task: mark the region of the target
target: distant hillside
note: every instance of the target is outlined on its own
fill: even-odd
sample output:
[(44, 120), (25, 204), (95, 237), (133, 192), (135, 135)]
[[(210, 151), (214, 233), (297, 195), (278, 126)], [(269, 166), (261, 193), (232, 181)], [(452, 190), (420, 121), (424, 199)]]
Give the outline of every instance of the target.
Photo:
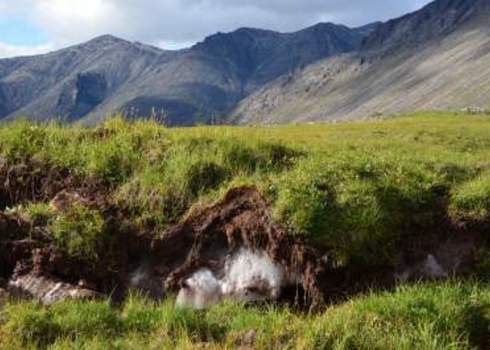
[(356, 29), (324, 22), (294, 33), (280, 33), (262, 29), (242, 28), (230, 33), (217, 33), (188, 49), (169, 51), (108, 36), (99, 37), (85, 43), (45, 55), (0, 60), (0, 120), (24, 116), (38, 120), (58, 119), (94, 123), (120, 111), (129, 117), (155, 117), (170, 125), (190, 125), (198, 123), (282, 123), (286, 122), (337, 119), (358, 119), (380, 114), (388, 114), (413, 110), (433, 109), (490, 108), (490, 0), (437, 0), (419, 10), (384, 23), (374, 23)]
[(416, 12), (377, 26), (373, 32), (366, 37), (359, 52), (334, 57), (311, 65), (293, 75), (281, 77), (241, 102), (233, 117), (234, 122), (266, 122), (270, 123), (291, 121), (337, 119), (358, 119), (381, 113), (393, 113), (417, 109), (458, 109), (469, 107), (490, 108), (490, 0), (437, 0)]
[(341, 53), (356, 50), (361, 46), (363, 38), (370, 32), (370, 26), (356, 29), (330, 24), (319, 24), (298, 32), (286, 34), (263, 30), (243, 28), (231, 33), (212, 35), (188, 50), (166, 51), (137, 43), (133, 43), (110, 36), (99, 37), (89, 42), (45, 55), (0, 60), (0, 118), (11, 118), (21, 115), (40, 120), (58, 118), (70, 121), (82, 119), (89, 122), (96, 121), (112, 113), (122, 111), (129, 115), (162, 117), (170, 124), (185, 125), (221, 117), (230, 111), (240, 100), (266, 83), (321, 59)]

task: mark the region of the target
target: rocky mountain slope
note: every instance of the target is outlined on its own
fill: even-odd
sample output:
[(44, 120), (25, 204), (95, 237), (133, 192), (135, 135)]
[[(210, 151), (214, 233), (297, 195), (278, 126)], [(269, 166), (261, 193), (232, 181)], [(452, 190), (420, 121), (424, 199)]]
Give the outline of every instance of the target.
[(166, 51), (137, 43), (133, 43), (110, 36), (102, 36), (89, 42), (45, 55), (0, 60), (0, 119), (24, 116), (40, 120), (58, 118), (70, 121), (83, 120), (87, 122), (94, 122), (121, 110), (128, 116), (153, 116), (165, 119), (166, 123), (181, 125), (214, 121), (233, 109), (240, 100), (258, 88), (282, 75), (287, 74), (318, 60), (341, 53), (356, 50), (361, 46), (363, 38), (373, 29), (369, 26), (356, 29), (330, 24), (319, 24), (298, 32), (286, 34), (263, 30), (244, 28), (228, 34), (218, 33), (189, 49), (177, 51)]
[(410, 110), (433, 109), (490, 108), (490, 0), (436, 0), (418, 11), (384, 23), (377, 23), (354, 29), (325, 22), (294, 33), (279, 33), (266, 30), (243, 28), (231, 33), (218, 33), (186, 50), (169, 51), (108, 36), (98, 37), (89, 42), (45, 55), (0, 60), (0, 119), (11, 119), (22, 115), (36, 120), (58, 119), (94, 123), (117, 112), (123, 112), (127, 117), (152, 116), (170, 125), (189, 125), (197, 123), (273, 123), (335, 119), (355, 119)]
[(381, 113), (386, 114), (418, 109), (459, 109), (469, 107), (490, 108), (490, 0), (437, 0), (416, 12), (377, 26), (373, 33), (367, 36), (358, 52), (333, 57), (311, 65), (293, 75), (281, 77), (242, 101), (233, 114), (234, 122), (265, 123), (334, 119), (355, 119), (367, 117)]

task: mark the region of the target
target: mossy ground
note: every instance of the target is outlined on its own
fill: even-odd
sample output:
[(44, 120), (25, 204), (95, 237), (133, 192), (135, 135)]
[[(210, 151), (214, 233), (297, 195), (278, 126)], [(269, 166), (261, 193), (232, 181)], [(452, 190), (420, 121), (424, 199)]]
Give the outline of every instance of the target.
[[(329, 253), (335, 266), (375, 269), (380, 266), (393, 266), (399, 252), (409, 240), (416, 241), (433, 232), (444, 235), (444, 224), (450, 222), (459, 226), (486, 227), (490, 219), (490, 117), (483, 115), (426, 112), (385, 120), (332, 124), (296, 125), (269, 127), (203, 127), (170, 129), (150, 121), (127, 122), (120, 118), (110, 119), (97, 128), (51, 124), (38, 126), (22, 120), (0, 126), (0, 154), (10, 164), (21, 164), (32, 159), (67, 169), (77, 177), (99, 177), (110, 189), (107, 200), (124, 213), (133, 224), (157, 235), (183, 218), (193, 207), (212, 202), (233, 187), (245, 184), (258, 186), (270, 203), (276, 221), (286, 227), (290, 235), (303, 235), (307, 242)], [(111, 308), (105, 303), (63, 303), (46, 309), (28, 303), (12, 304), (1, 316), (0, 337), (5, 345), (26, 347), (40, 345), (55, 348), (84, 348), (195, 347), (204, 342), (218, 348), (232, 348), (241, 331), (258, 330), (256, 347), (268, 348), (267, 343), (285, 348), (382, 349), (462, 349), (474, 347), (488, 322), (489, 288), (455, 284), (405, 287), (392, 294), (367, 296), (329, 310), (318, 317), (296, 315), (285, 309), (265, 309), (223, 305), (201, 315), (172, 309), (170, 303), (155, 305), (138, 298), (130, 299), (121, 310)], [(18, 209), (48, 227), (59, 247), (71, 255), (97, 258), (102, 240), (115, 238), (106, 234), (103, 214), (92, 208), (74, 208), (62, 213), (52, 213), (46, 203), (24, 203)], [(482, 247), (479, 276), (488, 276), (488, 253)], [(71, 241), (66, 231), (77, 232), (76, 240)]]

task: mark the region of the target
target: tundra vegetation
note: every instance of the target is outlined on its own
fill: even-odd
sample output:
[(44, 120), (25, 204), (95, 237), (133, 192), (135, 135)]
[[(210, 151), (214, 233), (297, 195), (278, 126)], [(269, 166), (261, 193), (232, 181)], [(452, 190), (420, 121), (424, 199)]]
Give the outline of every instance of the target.
[[(444, 237), (447, 227), (459, 228), (461, 236), (473, 230), (484, 234), (473, 272), (467, 278), (402, 286), (390, 291), (365, 292), (346, 301), (338, 301), (316, 314), (304, 314), (282, 306), (248, 306), (225, 302), (206, 311), (174, 309), (171, 299), (158, 304), (140, 295), (133, 295), (117, 307), (106, 301), (68, 301), (45, 307), (29, 302), (9, 301), (0, 312), (0, 348), (98, 349), (165, 348), (232, 348), (241, 346), (257, 348), (380, 349), (479, 349), (489, 345), (490, 307), (490, 258), (487, 233), (490, 216), (490, 120), (488, 116), (465, 113), (422, 112), (385, 119), (333, 124), (293, 125), (266, 127), (218, 127), (166, 128), (153, 121), (127, 121), (119, 117), (109, 119), (99, 126), (91, 128), (78, 125), (38, 124), (20, 120), (0, 126), (0, 154), (3, 170), (13, 165), (40, 164), (67, 170), (69, 175), (103, 184), (101, 194), (110, 205), (125, 214), (125, 220), (142, 231), (157, 235), (179, 222), (193, 209), (216, 201), (232, 188), (244, 185), (256, 185), (270, 204), (274, 221), (282, 225), (290, 235), (301, 236), (310, 245), (329, 254), (329, 264), (352, 274), (395, 267), (403, 250), (430, 236)], [(18, 194), (8, 185), (0, 196), (1, 211), (16, 212), (43, 227), (59, 250), (88, 264), (97, 260), (109, 243), (118, 239), (109, 228), (114, 225), (109, 214), (79, 201), (61, 212), (45, 201), (17, 201)], [(1, 232), (0, 241), (13, 234)]]

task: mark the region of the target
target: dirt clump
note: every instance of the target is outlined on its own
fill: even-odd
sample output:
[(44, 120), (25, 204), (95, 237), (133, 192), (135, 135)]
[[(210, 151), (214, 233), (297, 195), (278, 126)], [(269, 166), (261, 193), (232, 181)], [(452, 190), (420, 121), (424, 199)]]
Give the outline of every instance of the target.
[[(321, 265), (317, 252), (310, 248), (300, 239), (291, 237), (272, 220), (268, 204), (255, 187), (236, 188), (228, 192), (223, 199), (213, 205), (194, 209), (183, 221), (155, 238), (155, 234), (142, 232), (126, 221), (124, 213), (111, 205), (107, 199), (96, 200), (104, 195), (97, 191), (85, 196), (86, 188), (71, 185), (64, 189), (65, 182), (49, 185), (43, 179), (31, 176), (27, 182), (32, 184), (34, 191), (28, 193), (27, 186), (13, 192), (9, 190), (14, 178), (27, 171), (25, 167), (13, 167), (6, 174), (8, 181), (4, 189), (9, 203), (27, 200), (48, 200), (52, 209), (61, 212), (73, 205), (94, 206), (103, 213), (109, 238), (101, 248), (100, 259), (91, 265), (79, 259), (65, 255), (56, 248), (48, 232), (38, 230), (29, 222), (0, 215), (0, 227), (10, 232), (15, 232), (11, 239), (0, 239), (0, 258), (3, 267), (0, 276), (10, 279), (9, 287), (23, 292), (46, 304), (71, 296), (89, 296), (97, 294), (111, 294), (114, 298), (123, 297), (130, 287), (146, 292), (154, 298), (163, 298), (167, 291), (177, 291), (184, 280), (200, 269), (207, 268), (221, 279), (228, 258), (243, 249), (265, 253), (276, 264), (282, 267), (287, 274), (305, 290), (304, 305), (320, 304), (322, 297), (318, 282)], [(49, 179), (59, 178), (59, 172), (49, 172)]]
[(255, 344), (257, 337), (257, 331), (252, 329), (248, 331), (244, 331), (238, 334), (235, 341), (235, 346), (244, 348), (245, 349), (252, 349)]
[(318, 279), (322, 271), (322, 266), (319, 254), (312, 248), (307, 246), (302, 239), (292, 237), (279, 225), (272, 220), (268, 204), (256, 187), (242, 187), (230, 190), (221, 201), (209, 207), (194, 209), (183, 222), (164, 233), (160, 239), (153, 241), (152, 252), (159, 275), (165, 276), (166, 287), (171, 290), (177, 290), (184, 280), (198, 270), (204, 268), (211, 270), (219, 279), (222, 274), (228, 257), (241, 249), (265, 252), (275, 262), (284, 268), (287, 273), (292, 276), (298, 276), (298, 283), (305, 292), (302, 302), (308, 305), (315, 306), (323, 301)]
[(17, 214), (7, 214), (0, 212), (0, 278), (8, 278), (12, 273), (17, 263), (30, 256), (32, 251), (38, 244), (35, 240), (29, 237), (31, 226), (23, 217)]
[(4, 159), (0, 159), (0, 209), (11, 207), (28, 202), (49, 202), (62, 192), (76, 192), (88, 202), (100, 206), (104, 202), (111, 187), (101, 179), (92, 176), (86, 177), (75, 176), (69, 169), (57, 166), (35, 159), (28, 159), (20, 163), (16, 163), (12, 164)]
[(2, 239), (11, 238), (16, 238), (25, 236), (29, 232), (30, 226), (26, 218), (16, 213), (11, 213), (9, 214), (0, 212), (0, 233)]

